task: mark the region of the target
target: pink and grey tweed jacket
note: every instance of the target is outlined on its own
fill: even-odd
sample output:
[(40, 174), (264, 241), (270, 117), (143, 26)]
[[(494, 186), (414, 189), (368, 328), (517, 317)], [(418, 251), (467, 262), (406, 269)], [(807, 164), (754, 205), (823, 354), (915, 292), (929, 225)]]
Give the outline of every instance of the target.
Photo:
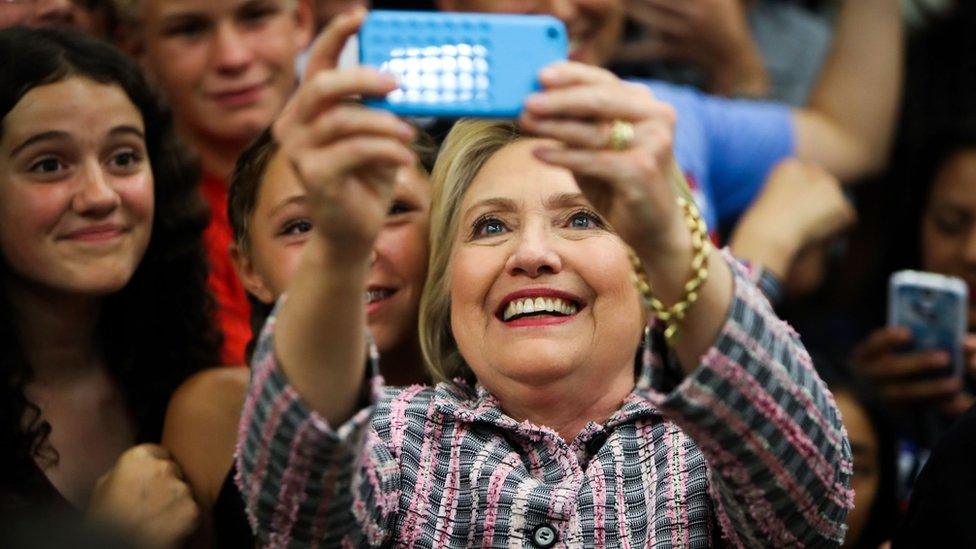
[(268, 322), (256, 354), (252, 383), (242, 419), (237, 459), (239, 484), (253, 526), (262, 544), (274, 547), (606, 547), (813, 546), (836, 546), (844, 537), (846, 512), (852, 505), (850, 448), (837, 409), (794, 331), (775, 316), (764, 297), (737, 266), (735, 296), (720, 335), (694, 372), (670, 388), (654, 381), (664, 371), (658, 348), (647, 350), (637, 385), (616, 414), (602, 425), (592, 423), (568, 444), (552, 430), (509, 418), (485, 389), (460, 383), (394, 388), (374, 387), (372, 404), (337, 429), (306, 407), (277, 367), (271, 343), (275, 317)]

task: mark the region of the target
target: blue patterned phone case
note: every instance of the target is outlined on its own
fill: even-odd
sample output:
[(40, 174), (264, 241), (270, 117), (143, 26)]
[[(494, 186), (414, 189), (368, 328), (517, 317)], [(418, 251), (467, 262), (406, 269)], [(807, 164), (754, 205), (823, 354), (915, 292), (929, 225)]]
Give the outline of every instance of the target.
[(910, 350), (916, 351), (933, 350), (943, 350), (951, 354), (953, 364), (946, 374), (959, 375), (962, 370), (962, 343), (966, 332), (968, 301), (968, 291), (964, 282), (957, 278), (931, 273), (912, 271), (899, 271), (891, 276), (889, 291), (889, 325), (906, 327), (912, 332), (912, 344)]
[(372, 66), (397, 77), (400, 87), (381, 99), (368, 99), (365, 104), (407, 116), (514, 118), (521, 112), (526, 96), (540, 89), (538, 82), (538, 71), (547, 65), (567, 58), (568, 44), (567, 32), (562, 22), (550, 16), (394, 11), (371, 11), (359, 32), (359, 60), (362, 65)]

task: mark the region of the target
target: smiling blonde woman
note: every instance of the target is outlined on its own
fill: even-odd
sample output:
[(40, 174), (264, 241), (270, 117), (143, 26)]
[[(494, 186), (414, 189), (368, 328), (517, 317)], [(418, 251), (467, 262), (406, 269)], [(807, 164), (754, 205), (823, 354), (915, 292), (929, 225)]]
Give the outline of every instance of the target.
[[(697, 210), (681, 198), (672, 158), (673, 110), (601, 69), (574, 63), (554, 64), (539, 75), (545, 91), (530, 98), (517, 126), (503, 122), (460, 122), (449, 135), (433, 172), (432, 253), (421, 317), (423, 347), (437, 385), (389, 388), (375, 374), (377, 355), (366, 351), (364, 291), (372, 243), (380, 229), (392, 192), (395, 168), (410, 163), (410, 128), (390, 114), (342, 103), (347, 96), (388, 93), (396, 82), (369, 69), (332, 70), (338, 46), (363, 19), (361, 13), (338, 18), (311, 56), (323, 70), (300, 89), (274, 130), (308, 193), (314, 225), (288, 293), (268, 322), (256, 353), (252, 385), (243, 416), (238, 456), (239, 484), (258, 537), (268, 546), (553, 547), (705, 547), (724, 541), (737, 546), (820, 546), (840, 543), (850, 502), (850, 450), (837, 410), (795, 333), (779, 319), (729, 255), (709, 248)], [(649, 323), (646, 302), (658, 318)]]

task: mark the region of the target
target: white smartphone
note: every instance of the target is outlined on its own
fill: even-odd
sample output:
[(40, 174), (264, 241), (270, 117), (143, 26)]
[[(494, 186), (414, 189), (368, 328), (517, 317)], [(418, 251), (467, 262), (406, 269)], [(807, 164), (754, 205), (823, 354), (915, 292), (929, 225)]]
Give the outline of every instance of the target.
[(908, 328), (912, 335), (911, 351), (944, 350), (952, 355), (952, 365), (944, 375), (961, 375), (963, 363), (963, 341), (967, 327), (968, 291), (966, 284), (959, 278), (933, 273), (907, 270), (894, 273), (890, 278), (889, 291), (888, 325)]

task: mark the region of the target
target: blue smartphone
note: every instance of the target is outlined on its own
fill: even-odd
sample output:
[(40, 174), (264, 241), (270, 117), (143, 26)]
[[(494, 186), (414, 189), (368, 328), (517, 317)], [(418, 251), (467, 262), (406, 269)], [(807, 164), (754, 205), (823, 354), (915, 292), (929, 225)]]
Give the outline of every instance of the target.
[(910, 329), (912, 336), (912, 343), (909, 349), (913, 351), (944, 350), (952, 355), (952, 366), (941, 375), (961, 375), (963, 363), (963, 340), (966, 332), (968, 312), (968, 288), (961, 279), (933, 273), (906, 270), (894, 273), (890, 278), (888, 321), (889, 326), (900, 326)]
[(568, 36), (564, 23), (550, 16), (396, 11), (377, 10), (369, 13), (358, 34), (359, 64), (375, 67), (396, 77), (400, 87), (384, 97), (367, 99), (365, 104), (406, 116), (513, 118), (518, 116), (528, 95), (539, 90), (538, 75), (541, 68), (568, 57)]

